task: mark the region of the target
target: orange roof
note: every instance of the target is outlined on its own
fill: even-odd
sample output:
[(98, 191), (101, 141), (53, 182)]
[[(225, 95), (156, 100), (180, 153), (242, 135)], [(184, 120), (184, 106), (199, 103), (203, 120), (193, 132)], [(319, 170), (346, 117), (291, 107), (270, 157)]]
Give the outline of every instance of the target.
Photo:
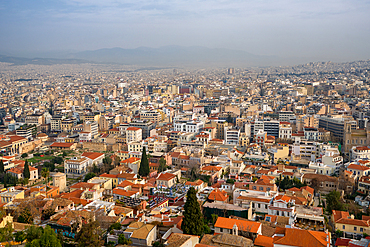
[(332, 209), (333, 219), (334, 217), (334, 222), (336, 222), (340, 219), (343, 218), (347, 218), (349, 217), (349, 213), (345, 211), (333, 210)]
[(161, 173), (157, 179), (157, 180), (168, 181), (175, 178), (176, 176), (176, 175), (169, 173)]
[(273, 239), (273, 244), (276, 245), (300, 246), (302, 247), (309, 246), (313, 246), (318, 247), (322, 246), (325, 247), (329, 245), (327, 239), (330, 240), (330, 234), (323, 232), (306, 230), (290, 228), (283, 228), (277, 227), (275, 234), (279, 233), (280, 234), (285, 235), (281, 237), (275, 236)]
[(346, 168), (348, 169), (352, 169), (356, 170), (365, 171), (370, 169), (369, 167), (355, 164), (351, 164)]
[(80, 156), (86, 157), (92, 160), (94, 160), (102, 156), (104, 156), (104, 154), (103, 153), (91, 152), (85, 152)]
[(245, 220), (232, 219), (230, 218), (218, 217), (216, 222), (214, 226), (217, 227), (225, 229), (233, 229), (233, 226), (236, 225), (240, 231), (244, 231), (243, 230), (254, 233), (258, 233), (260, 231), (261, 227), (261, 224), (262, 223)]
[(135, 157), (131, 157), (129, 158), (124, 160), (119, 163), (133, 163), (138, 161), (142, 159)]
[(228, 197), (227, 192), (218, 190), (219, 189), (216, 189), (214, 190), (209, 194), (208, 199), (211, 200), (216, 201), (220, 201), (224, 202), (227, 201)]
[(75, 184), (71, 186), (70, 187), (70, 188), (74, 188), (78, 189), (83, 188), (87, 189), (91, 189), (97, 184), (92, 183), (80, 182)]
[(359, 150), (370, 150), (370, 148), (366, 146), (360, 146), (362, 147), (357, 147), (354, 149)]
[(70, 147), (75, 144), (73, 143), (62, 143), (55, 142), (49, 146), (52, 147)]
[(258, 235), (256, 239), (255, 240), (254, 244), (255, 246), (268, 247), (273, 247), (273, 239), (274, 238), (261, 235)]
[(112, 178), (117, 178), (117, 173), (116, 175), (112, 174), (109, 174), (105, 173), (103, 174), (102, 174), (98, 177)]
[(134, 185), (135, 184), (127, 180), (125, 180), (121, 182), (117, 187), (122, 187), (123, 188)]
[(135, 127), (134, 127), (130, 127), (126, 129), (129, 131), (137, 131), (142, 129)]
[(276, 196), (275, 199), (276, 200), (280, 200), (284, 201), (288, 203), (291, 199), (289, 196), (283, 195), (278, 195), (280, 196)]
[(139, 192), (133, 191), (127, 191), (119, 188), (115, 188), (114, 190), (113, 188), (113, 194), (117, 194), (118, 195), (130, 197), (138, 193)]
[(201, 170), (210, 171), (219, 171), (223, 168), (222, 167), (216, 166), (204, 166), (206, 167), (202, 167)]
[(307, 191), (308, 192), (313, 195), (314, 193), (314, 189), (308, 186), (305, 186), (300, 189), (303, 190), (303, 189)]

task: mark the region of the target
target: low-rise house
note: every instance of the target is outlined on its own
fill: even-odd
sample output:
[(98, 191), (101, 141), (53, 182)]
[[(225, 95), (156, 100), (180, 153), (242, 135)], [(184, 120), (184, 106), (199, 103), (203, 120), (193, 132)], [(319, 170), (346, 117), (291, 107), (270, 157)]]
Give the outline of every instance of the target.
[(239, 235), (247, 237), (253, 239), (255, 239), (257, 236), (262, 234), (262, 223), (247, 220), (243, 220), (235, 219), (230, 218), (218, 217), (216, 222), (214, 226), (215, 228), (215, 233), (217, 234), (221, 234), (226, 233), (234, 235)]
[(1, 193), (0, 192), (0, 197), (1, 203), (7, 203), (11, 202), (15, 199), (24, 199), (24, 190), (17, 190), (13, 187), (9, 187), (7, 190)]
[(365, 234), (369, 235), (370, 231), (370, 218), (367, 216), (363, 216), (362, 220), (355, 219), (354, 216), (349, 214), (348, 212), (344, 211), (333, 210), (332, 212), (332, 216), (333, 222), (335, 226), (335, 230), (339, 230), (343, 232), (345, 237), (351, 237), (355, 238), (358, 236), (363, 236), (363, 234)]
[(124, 232), (125, 237), (130, 239), (132, 240), (132, 244), (136, 246), (152, 246), (153, 242), (156, 241), (157, 237), (157, 228), (155, 225), (151, 224), (145, 224), (141, 222), (132, 222), (127, 228)]
[(352, 172), (355, 176), (357, 180), (361, 178), (363, 176), (368, 176), (370, 172), (370, 167), (358, 164), (357, 164), (352, 163), (348, 165), (347, 170), (348, 171)]
[(85, 157), (78, 158), (76, 157), (72, 157), (74, 158), (65, 161), (64, 164), (64, 169), (66, 174), (72, 176), (80, 176), (84, 175), (88, 172), (89, 160)]
[(302, 176), (302, 182), (307, 184), (308, 186), (312, 187), (316, 186), (318, 187), (314, 189), (316, 190), (317, 189), (316, 193), (320, 192), (325, 194), (329, 193), (334, 190), (337, 190), (338, 186), (338, 179), (339, 178), (330, 176), (318, 174), (308, 173), (307, 173)]
[(85, 152), (80, 156), (83, 157), (84, 157), (88, 159), (88, 165), (91, 166), (94, 164), (98, 166), (99, 165), (103, 163), (103, 160), (105, 156), (103, 153), (91, 152)]
[(169, 188), (173, 186), (176, 182), (177, 178), (177, 176), (171, 173), (163, 172), (165, 173), (160, 173), (160, 174), (156, 180), (156, 183), (157, 187), (165, 187)]
[(227, 203), (228, 203), (229, 197), (226, 191), (223, 191), (216, 188), (210, 193), (208, 197), (208, 201), (214, 202)]
[(269, 205), (268, 210), (268, 214), (271, 215), (282, 216), (289, 217), (289, 223), (291, 226), (295, 222), (296, 216), (295, 208), (295, 204), (294, 199), (293, 201), (291, 197), (284, 195), (279, 195), (274, 198), (272, 205)]

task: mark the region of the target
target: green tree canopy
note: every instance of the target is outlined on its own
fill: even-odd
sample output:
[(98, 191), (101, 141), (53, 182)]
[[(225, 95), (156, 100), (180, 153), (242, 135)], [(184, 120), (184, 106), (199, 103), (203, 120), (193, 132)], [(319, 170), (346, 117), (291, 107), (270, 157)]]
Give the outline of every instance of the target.
[(57, 236), (57, 235), (54, 231), (50, 226), (46, 226), (42, 233), (41, 234), (40, 238), (37, 238), (31, 241), (32, 242), (27, 242), (26, 247), (62, 247), (61, 243)]
[(166, 171), (167, 167), (166, 165), (166, 161), (162, 156), (159, 161), (159, 165), (158, 170), (160, 172)]
[(344, 205), (341, 201), (341, 196), (339, 191), (333, 190), (335, 191), (331, 191), (328, 195), (327, 193), (326, 200), (326, 207), (327, 211), (331, 213), (333, 209), (334, 210), (345, 210)]
[(4, 164), (2, 160), (0, 160), (0, 174), (3, 174), (5, 170), (4, 169)]
[(192, 187), (188, 190), (187, 194), (186, 201), (184, 208), (184, 215), (181, 227), (183, 231), (184, 234), (196, 235), (201, 236), (204, 230), (203, 218), (197, 198), (195, 189)]
[(86, 182), (90, 179), (96, 176), (96, 174), (91, 172), (89, 173), (88, 173), (85, 175), (84, 182)]
[(29, 167), (27, 159), (25, 162), (23, 174), (24, 178), (28, 178), (29, 180), (30, 176), (30, 172)]
[(144, 177), (148, 176), (150, 172), (149, 163), (146, 152), (146, 150), (145, 145), (143, 148), (141, 162), (140, 160), (140, 165), (139, 172), (138, 172), (140, 176)]

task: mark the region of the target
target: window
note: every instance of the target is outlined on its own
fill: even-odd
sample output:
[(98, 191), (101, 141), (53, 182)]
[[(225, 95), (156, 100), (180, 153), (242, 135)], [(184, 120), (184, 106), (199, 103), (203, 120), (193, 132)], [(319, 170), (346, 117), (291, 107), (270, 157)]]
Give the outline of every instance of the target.
[(360, 228), (360, 232), (363, 232), (363, 228)]
[(223, 228), (220, 228), (220, 232), (223, 232)]
[(354, 231), (357, 231), (357, 227), (354, 227)]
[(345, 229), (345, 225), (343, 225), (343, 231)]

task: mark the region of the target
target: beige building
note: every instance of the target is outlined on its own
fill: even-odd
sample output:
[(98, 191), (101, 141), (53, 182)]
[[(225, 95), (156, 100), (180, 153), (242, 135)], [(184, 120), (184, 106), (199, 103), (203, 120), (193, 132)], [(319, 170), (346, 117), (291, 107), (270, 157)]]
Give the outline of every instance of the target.
[(0, 193), (0, 197), (1, 203), (7, 203), (11, 202), (15, 199), (24, 199), (24, 190), (17, 190), (13, 187), (9, 187), (7, 190), (7, 191)]
[(66, 189), (66, 174), (64, 173), (57, 172), (59, 173), (55, 173), (51, 175), (51, 176), (53, 180), (53, 185), (59, 188), (59, 191), (62, 192)]
[(126, 139), (127, 143), (134, 142), (138, 142), (142, 140), (142, 130), (141, 128), (133, 127), (128, 127), (126, 130)]

